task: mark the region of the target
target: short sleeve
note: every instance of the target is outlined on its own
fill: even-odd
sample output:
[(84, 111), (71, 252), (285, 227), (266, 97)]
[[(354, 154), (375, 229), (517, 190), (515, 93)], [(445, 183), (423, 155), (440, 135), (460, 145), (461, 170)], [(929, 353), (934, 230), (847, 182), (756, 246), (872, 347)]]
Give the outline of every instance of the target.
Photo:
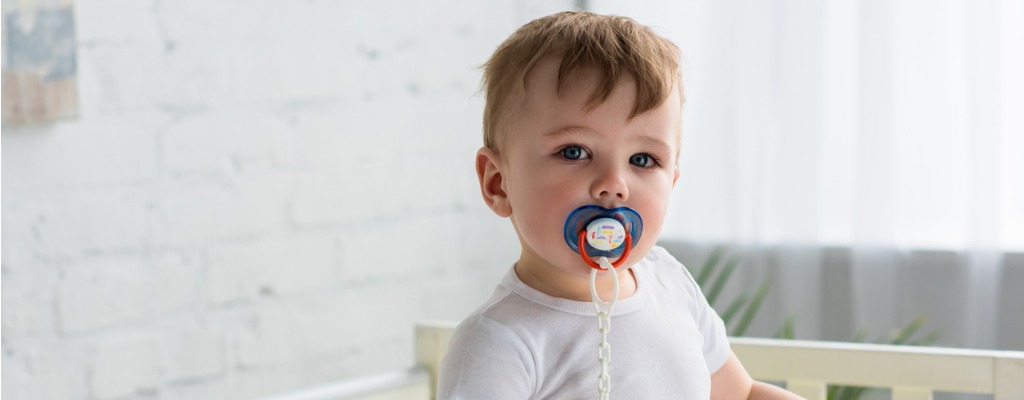
[(450, 347), (440, 364), (438, 382), (438, 399), (496, 399), (500, 398), (519, 399), (527, 399), (533, 395), (533, 365), (527, 348), (523, 342), (507, 328), (485, 317), (478, 315), (463, 322), (457, 327), (450, 343)]
[(699, 286), (686, 267), (666, 253), (667, 256), (677, 263), (682, 270), (688, 285), (692, 286), (694, 295), (692, 314), (699, 331), (703, 337), (703, 353), (708, 370), (713, 374), (723, 365), (730, 355), (731, 350), (724, 323), (716, 311), (712, 308), (703, 294)]

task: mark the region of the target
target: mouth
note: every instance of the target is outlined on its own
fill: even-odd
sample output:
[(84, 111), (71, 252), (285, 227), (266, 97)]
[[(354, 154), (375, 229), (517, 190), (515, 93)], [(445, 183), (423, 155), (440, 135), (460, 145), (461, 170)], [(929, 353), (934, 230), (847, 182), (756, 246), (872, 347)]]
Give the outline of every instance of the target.
[(633, 209), (626, 207), (621, 207), (609, 209), (594, 205), (586, 205), (578, 208), (571, 212), (566, 220), (564, 228), (564, 237), (568, 246), (594, 268), (601, 269), (592, 259), (602, 257), (619, 259), (612, 266), (617, 266), (625, 260), (634, 243), (638, 242), (643, 230), (643, 224), (641, 216)]

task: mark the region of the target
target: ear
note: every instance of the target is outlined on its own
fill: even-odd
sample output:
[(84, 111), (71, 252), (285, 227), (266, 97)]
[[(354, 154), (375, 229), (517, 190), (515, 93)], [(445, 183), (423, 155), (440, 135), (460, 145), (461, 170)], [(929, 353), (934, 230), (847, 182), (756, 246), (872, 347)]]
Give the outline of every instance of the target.
[(672, 182), (673, 189), (680, 175), (680, 171), (678, 166), (677, 165), (674, 169), (674, 174)]
[(503, 171), (504, 165), (500, 154), (493, 150), (487, 147), (482, 147), (478, 152), (476, 158), (476, 168), (482, 196), (485, 202), (492, 210), (497, 215), (504, 218), (510, 216), (512, 211), (508, 198), (503, 177)]

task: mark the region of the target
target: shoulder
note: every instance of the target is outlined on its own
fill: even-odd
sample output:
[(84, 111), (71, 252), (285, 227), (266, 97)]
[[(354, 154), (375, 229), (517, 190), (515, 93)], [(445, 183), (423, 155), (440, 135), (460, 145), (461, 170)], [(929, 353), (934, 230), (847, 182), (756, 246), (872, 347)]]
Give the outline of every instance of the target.
[(488, 300), (475, 309), (471, 314), (458, 324), (454, 332), (451, 346), (489, 346), (497, 344), (520, 344), (524, 342), (512, 330), (509, 323), (514, 323), (515, 319), (510, 317), (515, 314), (514, 310), (517, 306), (514, 293), (506, 288), (499, 286)]
[(654, 246), (645, 258), (645, 262), (656, 279), (660, 282), (674, 286), (680, 286), (688, 292), (699, 292), (699, 288), (693, 276), (687, 268), (670, 253), (660, 246)]
[(646, 260), (657, 265), (672, 265), (682, 267), (682, 264), (669, 252), (665, 248), (656, 245), (651, 249), (646, 257)]
[(511, 327), (499, 320), (495, 320), (490, 313), (484, 312), (475, 313), (459, 323), (453, 334), (451, 346), (472, 347), (478, 347), (484, 350), (499, 347), (508, 347), (519, 348), (525, 345), (524, 340), (515, 333)]
[(702, 315), (707, 314), (709, 306), (701, 288), (689, 270), (666, 250), (660, 247), (656, 247), (651, 250), (647, 258), (645, 275), (649, 275), (658, 296), (677, 305), (689, 315), (694, 318), (698, 318)]
[(511, 327), (501, 320), (493, 318), (495, 309), (500, 309), (506, 305), (499, 299), (485, 304), (458, 325), (450, 341), (449, 348), (441, 362), (439, 373), (439, 398), (466, 399), (479, 398), (496, 398), (511, 393), (526, 394), (521, 398), (527, 398), (532, 392), (535, 373), (535, 368), (530, 349), (525, 340)]

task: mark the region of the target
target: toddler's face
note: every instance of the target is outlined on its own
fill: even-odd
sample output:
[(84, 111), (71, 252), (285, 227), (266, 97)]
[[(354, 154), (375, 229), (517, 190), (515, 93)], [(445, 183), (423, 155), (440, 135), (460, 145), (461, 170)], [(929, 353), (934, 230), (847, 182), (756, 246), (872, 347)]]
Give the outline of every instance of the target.
[(629, 119), (635, 103), (635, 84), (631, 76), (621, 79), (607, 101), (588, 111), (586, 105), (597, 83), (596, 73), (586, 73), (571, 81), (560, 97), (556, 93), (559, 59), (551, 59), (540, 63), (530, 76), (522, 111), (509, 125), (501, 151), (503, 184), (511, 211), (510, 217), (523, 244), (523, 253), (516, 269), (527, 269), (532, 273), (588, 276), (590, 269), (565, 243), (562, 232), (567, 216), (578, 207), (592, 204), (607, 208), (628, 207), (637, 211), (644, 220), (644, 232), (625, 265), (632, 265), (650, 250), (660, 233), (671, 190), (678, 175), (676, 164), (680, 135), (680, 95), (675, 89), (666, 102), (656, 109)]

